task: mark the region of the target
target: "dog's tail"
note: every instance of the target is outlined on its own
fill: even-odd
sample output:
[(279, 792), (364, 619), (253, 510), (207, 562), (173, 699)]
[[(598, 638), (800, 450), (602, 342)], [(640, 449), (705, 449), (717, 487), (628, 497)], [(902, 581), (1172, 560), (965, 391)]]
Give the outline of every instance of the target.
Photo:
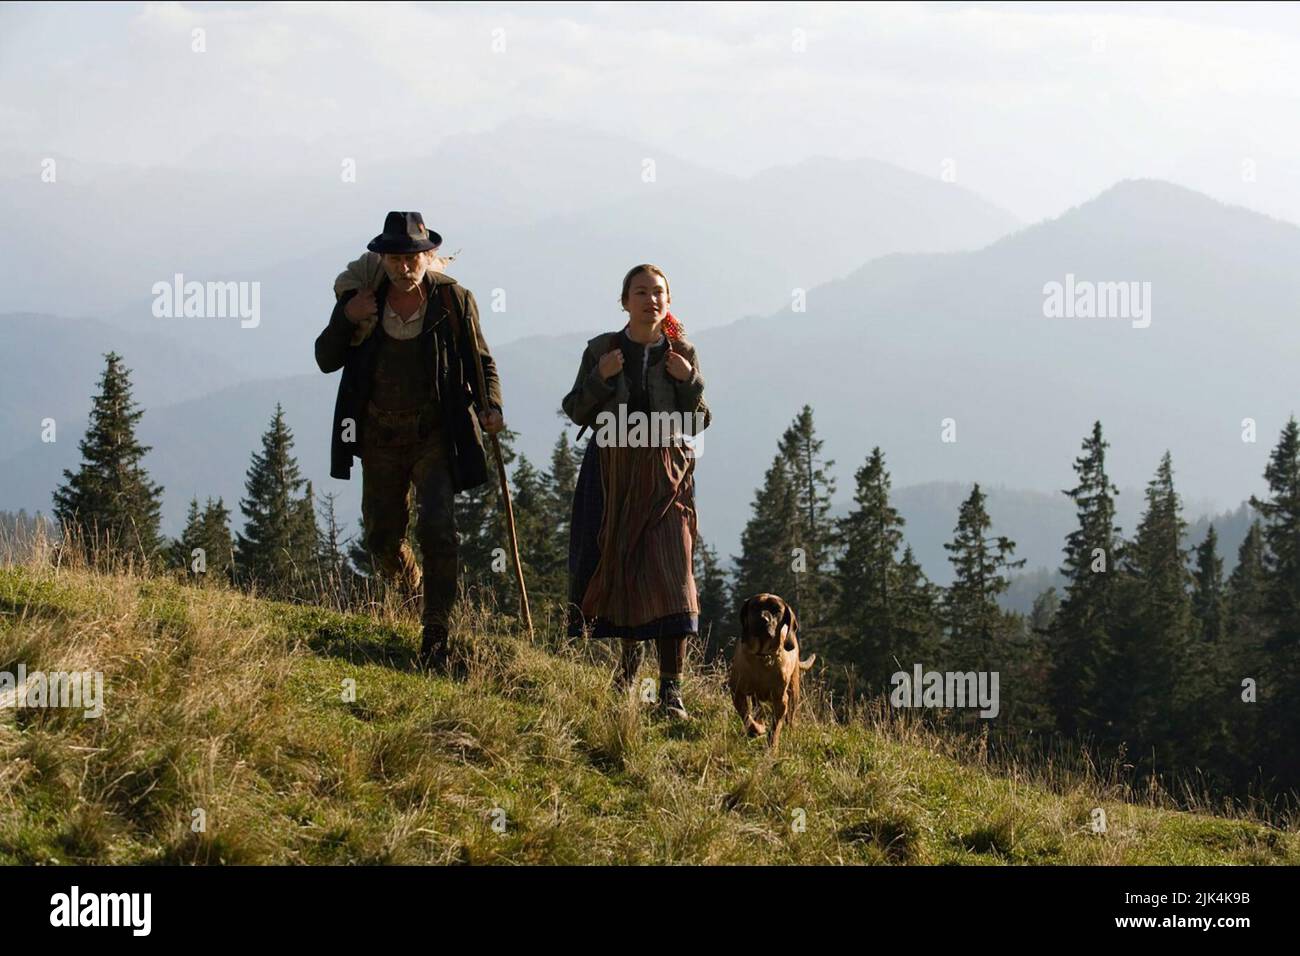
[(803, 660), (799, 662), (799, 666), (800, 670), (807, 671), (812, 667), (816, 660), (816, 654), (812, 654), (807, 660)]

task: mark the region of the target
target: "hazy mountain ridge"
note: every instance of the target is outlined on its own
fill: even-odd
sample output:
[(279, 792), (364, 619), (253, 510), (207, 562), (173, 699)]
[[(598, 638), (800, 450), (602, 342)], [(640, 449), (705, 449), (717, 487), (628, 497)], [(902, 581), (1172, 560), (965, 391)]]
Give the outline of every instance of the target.
[[(1179, 492), (1201, 512), (1216, 511), (1260, 491), (1268, 452), (1292, 406), (1283, 389), (1300, 357), (1300, 333), (1279, 321), (1300, 294), (1300, 278), (1275, 265), (1300, 255), (1300, 229), (1162, 182), (1121, 182), (1095, 200), (973, 252), (882, 256), (845, 277), (809, 290), (806, 314), (788, 310), (699, 330), (685, 314), (715, 415), (698, 469), (701, 533), (724, 556), (735, 552), (754, 489), (775, 453), (777, 438), (804, 403), (812, 404), (828, 458), (835, 459), (839, 502), (852, 495), (852, 474), (876, 444), (882, 447), (901, 504), (915, 485), (1040, 489), (1041, 505), (1027, 506), (1022, 519), (991, 501), (996, 528), (1021, 542), (1028, 569), (1056, 566), (1071, 508), (1060, 490), (1074, 485), (1073, 460), (1093, 419), (1105, 425), (1112, 479), (1121, 485), (1122, 527), (1132, 533), (1144, 488), (1165, 448), (1171, 449)], [(148, 461), (168, 487), (166, 514), (173, 529), (189, 498), (240, 489), (249, 456), (278, 399), (284, 402), (300, 460), (319, 492), (339, 490), (341, 515), (355, 517), (360, 488), (328, 480), (327, 425), (337, 380), (316, 374), (226, 389), (186, 407), (150, 408), (141, 435), (157, 449)], [(581, 332), (523, 338), (493, 346), (502, 374), (508, 423), (520, 436), (518, 449), (543, 466), (560, 429), (577, 430), (558, 416), (560, 399), (571, 385), (587, 337), (623, 325), (612, 301), (604, 319), (589, 319)], [(1123, 319), (1051, 320), (1043, 316), (1043, 285), (1072, 273), (1083, 279), (1153, 281), (1153, 320), (1144, 330)], [(947, 568), (941, 546), (955, 524), (956, 506), (917, 506), (908, 533), (928, 572), (942, 580)], [(2, 465), (18, 479), (3, 507), (48, 508), (53, 456), (38, 449)], [(323, 315), (298, 335), (294, 347), (305, 363)], [(1248, 415), (1259, 423), (1256, 444), (1241, 442), (1241, 420)], [(216, 438), (195, 440), (183, 434), (197, 418)], [(957, 442), (942, 442), (942, 422), (955, 419)], [(94, 377), (70, 385), (88, 397)], [(490, 341), (496, 319), (484, 317)], [(1184, 233), (1212, 238), (1172, 240)]]
[[(894, 251), (980, 247), (1018, 225), (1017, 219), (966, 189), (876, 161), (810, 160), (743, 178), (713, 171), (642, 143), (551, 121), (520, 120), (483, 133), (452, 136), (429, 155), (390, 161), (370, 158), (365, 143), (340, 154), (339, 145), (292, 152), (296, 160), (228, 167), (214, 159), (192, 166), (101, 171), (90, 164), (60, 161), (56, 183), (40, 182), (40, 156), (8, 154), (8, 176), (0, 170), (0, 217), (46, 223), (38, 235), (13, 233), (0, 237), (0, 260), (18, 276), (15, 307), (102, 318), (220, 356), (251, 378), (311, 371), (302, 340), (323, 325), (333, 304), (332, 279), (378, 233), (386, 209), (416, 207), (444, 238), (444, 253), (463, 251), (451, 271), (480, 301), (491, 341), (502, 344), (528, 335), (586, 329), (602, 312), (616, 316), (620, 278), (633, 263), (656, 260), (674, 276), (679, 310), (696, 329), (779, 308), (797, 288), (807, 289), (850, 272), (874, 256)], [(171, 282), (177, 273), (192, 281), (246, 281), (260, 284), (261, 316), (256, 328), (241, 328), (237, 319), (156, 319), (152, 312), (154, 282)], [(87, 221), (108, 238), (80, 268), (82, 282), (68, 284), (59, 251), (84, 242)], [(355, 160), (355, 182), (342, 181), (348, 160)], [(212, 144), (223, 157), (233, 145)]]
[[(1300, 256), (1300, 230), (1165, 184), (1133, 183), (1099, 196), (1113, 234), (1093, 232), (1094, 211), (1087, 206), (971, 253), (885, 257), (809, 293), (807, 314), (783, 312), (697, 335), (718, 430), (714, 448), (725, 442), (724, 422), (746, 421), (747, 438), (701, 465), (701, 490), (754, 486), (775, 452), (776, 439), (804, 402), (811, 405), (844, 494), (854, 470), (876, 444), (882, 447), (896, 487), (938, 480), (1060, 490), (1074, 485), (1071, 465), (1093, 420), (1102, 420), (1109, 443), (1112, 476), (1121, 486), (1144, 487), (1165, 448), (1172, 450), (1176, 480), (1183, 495), (1228, 504), (1260, 490), (1269, 447), (1295, 405), (1279, 384), (1289, 380), (1300, 354), (1300, 331), (1280, 320), (1300, 296), (1300, 276), (1270, 264)], [(1071, 274), (1092, 281), (1152, 281), (1153, 320), (1147, 329), (1124, 319), (1046, 319), (1043, 286)], [(1167, 214), (1151, 242), (1130, 225), (1124, 206), (1134, 206), (1137, 222), (1152, 221), (1141, 210), (1162, 207), (1173, 196), (1184, 215)], [(1219, 241), (1162, 246), (1168, 232), (1215, 230), (1227, 220), (1235, 231)], [(1258, 423), (1255, 444), (1242, 442), (1242, 422), (1248, 416)], [(730, 517), (720, 537), (734, 540), (745, 516)], [(946, 419), (954, 420), (957, 441), (944, 443), (941, 429)], [(1232, 268), (1219, 269), (1215, 255), (1221, 247)], [(1269, 255), (1242, 256), (1241, 250), (1263, 248)], [(791, 369), (790, 354), (807, 356)]]
[(135, 399), (149, 409), (208, 394), (241, 375), (236, 367), (216, 357), (177, 344), (153, 333), (126, 331), (97, 319), (72, 319), (47, 314), (19, 313), (0, 315), (0, 354), (4, 354), (3, 386), (0, 391), (0, 460), (42, 437), (43, 419), (53, 418), (58, 426), (57, 441), (75, 441), (64, 426), (83, 429), (96, 382), (103, 371), (105, 353), (115, 350), (131, 358)]

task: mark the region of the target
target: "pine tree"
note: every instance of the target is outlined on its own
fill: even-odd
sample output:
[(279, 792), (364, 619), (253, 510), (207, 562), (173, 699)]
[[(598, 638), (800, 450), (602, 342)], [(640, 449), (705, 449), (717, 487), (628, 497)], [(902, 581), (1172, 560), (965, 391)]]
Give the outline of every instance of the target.
[[(1192, 669), (1200, 670), (1189, 641), (1193, 626), (1190, 592), (1192, 580), (1182, 542), (1187, 528), (1174, 487), (1171, 456), (1166, 452), (1146, 490), (1146, 505), (1135, 538), (1122, 563), (1123, 580), (1120, 619), (1122, 623), (1115, 633), (1115, 659), (1107, 681), (1109, 714), (1114, 724), (1111, 739), (1127, 742), (1143, 754), (1157, 746), (1156, 761), (1167, 768), (1179, 753), (1199, 749), (1187, 746), (1192, 728), (1185, 724), (1194, 703), (1197, 680)], [(1180, 725), (1188, 732), (1178, 741)]]
[(898, 565), (898, 585), (896, 592), (898, 598), (890, 612), (896, 636), (894, 646), (900, 650), (899, 657), (905, 661), (908, 654), (915, 663), (930, 659), (938, 652), (940, 640), (939, 613), (941, 590), (926, 577), (910, 546), (905, 546), (903, 556)]
[(727, 635), (736, 633), (735, 611), (729, 591), (725, 574), (721, 568), (715, 551), (702, 538), (696, 540), (693, 555), (694, 574), (696, 579), (699, 608), (699, 636), (704, 644), (704, 665), (714, 664), (725, 649)]
[(1237, 562), (1228, 579), (1226, 602), (1226, 635), (1236, 673), (1242, 678), (1250, 677), (1258, 681), (1265, 662), (1265, 650), (1268, 631), (1266, 619), (1267, 582), (1264, 558), (1265, 547), (1261, 523), (1257, 518), (1252, 523), (1238, 550)]
[(351, 595), (353, 584), (353, 572), (347, 555), (342, 531), (337, 518), (336, 493), (330, 492), (323, 496), (320, 511), (320, 534), (321, 538), (319, 563), (329, 591), (333, 593), (341, 604), (346, 605)]
[(1259, 514), (1264, 545), (1264, 617), (1268, 633), (1266, 641), (1267, 673), (1259, 698), (1270, 734), (1270, 765), (1283, 787), (1300, 787), (1300, 707), (1296, 703), (1300, 698), (1300, 427), (1292, 416), (1284, 427), (1264, 472), (1270, 494), (1265, 500), (1252, 495), (1250, 503)]
[(578, 476), (582, 459), (582, 452), (568, 437), (566, 432), (562, 431), (553, 447), (550, 468), (546, 476), (547, 494), (547, 517), (556, 537), (567, 551), (573, 504)]
[(229, 584), (233, 582), (234, 557), (234, 541), (229, 524), (230, 514), (221, 496), (214, 502), (209, 496), (206, 502), (201, 521), (201, 545), (204, 549), (208, 581)]
[(920, 660), (924, 635), (933, 620), (934, 592), (908, 549), (900, 562), (897, 552), (903, 541), (904, 520), (889, 503), (890, 477), (880, 447), (875, 447), (867, 461), (855, 473), (854, 503), (848, 514), (837, 522), (837, 535), (841, 548), (834, 565), (836, 602), (833, 613), (834, 635), (826, 649), (838, 663), (851, 665), (869, 693), (884, 689), (899, 666), (906, 670)]
[(1196, 569), (1194, 579), (1192, 610), (1198, 625), (1199, 640), (1217, 650), (1221, 645), (1224, 635), (1226, 611), (1226, 598), (1224, 587), (1222, 558), (1218, 554), (1218, 534), (1211, 524), (1203, 541), (1194, 551)]
[(1242, 698), (1248, 681), (1254, 684), (1257, 696), (1268, 681), (1267, 639), (1269, 631), (1266, 613), (1267, 583), (1264, 561), (1265, 547), (1261, 523), (1257, 518), (1251, 524), (1238, 550), (1237, 561), (1227, 583), (1224, 688), (1229, 704), (1227, 717), (1233, 758), (1230, 765), (1234, 780), (1243, 781), (1254, 778), (1268, 742), (1260, 733), (1259, 700), (1249, 702)]
[(169, 550), (169, 565), (183, 572), (192, 583), (231, 583), (231, 571), (233, 563), (233, 541), (229, 528), (229, 513), (220, 497), (215, 503), (210, 496), (201, 510), (196, 497), (191, 499), (185, 525), (180, 537), (173, 541)]
[(1030, 628), (1032, 633), (1045, 637), (1050, 634), (1055, 618), (1060, 606), (1060, 597), (1055, 587), (1050, 587), (1038, 595), (1033, 604), (1029, 619)]
[(299, 593), (304, 583), (312, 579), (320, 547), (309, 483), (301, 477), (299, 467), (291, 452), (293, 445), (292, 433), (285, 422), (282, 407), (277, 403), (275, 414), (261, 441), (261, 452), (253, 453), (245, 484), (247, 497), (241, 500), (240, 508), (246, 522), (244, 530), (237, 535), (236, 564), (240, 579), (273, 594), (285, 596)]
[(92, 553), (120, 557), (132, 555), (152, 563), (161, 559), (160, 511), (163, 488), (151, 481), (141, 462), (150, 447), (139, 444), (134, 431), (143, 414), (131, 398), (130, 373), (117, 353), (109, 352), (92, 408), (86, 433), (78, 446), (83, 460), (78, 472), (64, 471), (65, 482), (53, 495), (55, 519), (84, 541)]
[[(490, 604), (512, 608), (517, 605), (517, 589), (513, 577), (512, 560), (508, 553), (509, 539), (494, 461), (489, 460), (489, 481), (456, 496), (454, 508), (455, 520), (460, 539), (459, 552), (462, 586), (473, 598), (486, 600)], [(509, 470), (516, 458), (514, 444), (517, 434), (507, 428), (497, 434), (504, 462)], [(526, 575), (525, 580), (529, 586), (531, 603), (532, 583)]]
[(795, 493), (789, 482), (788, 471), (782, 456), (778, 455), (765, 474), (763, 487), (756, 492), (752, 506), (752, 514), (741, 536), (741, 556), (733, 558), (736, 566), (736, 597), (740, 602), (757, 593), (768, 592), (784, 596), (798, 594), (797, 573), (795, 569), (798, 513)]
[(1007, 642), (1002, 646), (996, 669), (1001, 673), (1001, 687), (1014, 691), (1003, 694), (999, 725), (1028, 741), (1043, 739), (1052, 732), (1055, 723), (1048, 694), (1048, 681), (1051, 669), (1050, 638), (1053, 623), (1060, 604), (1058, 592), (1054, 587), (1050, 587), (1036, 597), (1029, 617), (1018, 620)]
[(295, 511), (294, 534), (294, 551), (304, 556), (298, 567), (298, 593), (302, 596), (319, 597), (328, 572), (325, 565), (325, 537), (317, 522), (315, 498), (312, 482), (308, 480), (305, 484), (305, 492)]
[[(1030, 703), (1038, 703), (1031, 680), (1027, 679), (1027, 670), (1038, 661), (1031, 661), (1026, 626), (1022, 616), (1002, 610), (997, 601), (1011, 584), (1004, 572), (1020, 567), (1026, 562), (1013, 559), (1016, 544), (1005, 536), (994, 536), (985, 496), (977, 483), (960, 507), (953, 541), (944, 545), (954, 570), (954, 581), (943, 591), (940, 615), (946, 635), (939, 670), (998, 673), (1001, 687), (1014, 693), (999, 693), (999, 711), (996, 726), (999, 733), (1009, 730), (1013, 723), (1031, 721)], [(971, 732), (985, 731), (989, 725), (973, 711), (956, 711), (948, 719)]]
[(1079, 480), (1075, 488), (1065, 492), (1075, 502), (1079, 525), (1068, 535), (1062, 568), (1066, 592), (1056, 615), (1051, 636), (1052, 662), (1050, 697), (1058, 729), (1070, 738), (1077, 734), (1093, 734), (1105, 728), (1106, 714), (1099, 697), (1113, 657), (1111, 633), (1115, 625), (1117, 585), (1114, 569), (1119, 556), (1119, 530), (1115, 523), (1114, 496), (1119, 493), (1105, 472), (1105, 450), (1109, 444), (1103, 440), (1101, 422), (1096, 422), (1074, 465)]
[[(538, 471), (524, 455), (520, 455), (512, 476), (512, 503), (521, 564), (523, 568), (530, 601), (530, 608), (541, 608), (546, 602), (565, 603), (567, 580), (567, 537), (563, 539), (556, 535), (551, 521), (553, 500), (551, 477)], [(518, 597), (513, 575), (513, 567), (509, 566), (496, 576), (502, 579), (497, 594), (505, 607), (514, 611), (518, 606)]]
[[(550, 541), (546, 545), (552, 569), (545, 584), (548, 591), (547, 597), (555, 600), (566, 607), (565, 614), (567, 618), (568, 562), (573, 509), (577, 483), (584, 450), (569, 439), (566, 431), (562, 430), (552, 448), (550, 467), (543, 476), (543, 486), (540, 507)], [(533, 593), (533, 583), (528, 581), (530, 599)]]
[(1188, 642), (1190, 650), (1186, 676), (1189, 708), (1199, 707), (1200, 720), (1187, 725), (1184, 747), (1186, 757), (1207, 774), (1229, 781), (1236, 776), (1239, 760), (1234, 742), (1237, 694), (1234, 689), (1232, 656), (1227, 636), (1227, 598), (1223, 574), (1223, 561), (1218, 552), (1218, 533), (1211, 523), (1202, 543), (1194, 549), (1195, 566), (1191, 599), (1192, 631)]
[(170, 567), (181, 570), (192, 576), (198, 573), (193, 569), (194, 549), (202, 547), (203, 528), (202, 517), (196, 496), (189, 503), (185, 525), (179, 538), (173, 541), (168, 551), (168, 562)]
[(995, 537), (990, 534), (992, 523), (985, 506), (986, 498), (976, 483), (970, 495), (961, 505), (953, 541), (944, 545), (954, 569), (954, 581), (944, 592), (943, 617), (949, 642), (949, 664), (955, 670), (985, 670), (995, 652), (994, 644), (1006, 636), (1007, 619), (996, 599), (1008, 589), (1009, 579), (1001, 572), (1023, 566), (1025, 561), (1012, 559), (1016, 544), (1004, 535)]
[(831, 573), (832, 553), (835, 543), (835, 524), (830, 517), (831, 500), (835, 490), (835, 480), (828, 475), (835, 462), (822, 459), (823, 442), (816, 437), (812, 407), (805, 405), (779, 441), (778, 454), (787, 467), (789, 483), (794, 495), (796, 512), (793, 546), (803, 550), (803, 572), (797, 572), (793, 600), (799, 609), (801, 627), (806, 631), (821, 625), (830, 612), (834, 599), (834, 580)]

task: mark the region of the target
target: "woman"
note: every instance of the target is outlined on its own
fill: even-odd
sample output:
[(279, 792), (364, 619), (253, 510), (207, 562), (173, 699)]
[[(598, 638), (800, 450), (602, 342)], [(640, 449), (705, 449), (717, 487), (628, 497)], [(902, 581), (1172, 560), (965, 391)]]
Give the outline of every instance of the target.
[(629, 319), (622, 331), (601, 334), (588, 341), (573, 388), (563, 400), (563, 409), (575, 423), (597, 431), (587, 446), (576, 488), (572, 518), (570, 556), (570, 634), (577, 634), (586, 623), (594, 637), (619, 637), (623, 649), (615, 686), (625, 690), (631, 683), (643, 656), (643, 641), (655, 640), (660, 664), (660, 704), (666, 715), (687, 718), (680, 689), (687, 639), (697, 631), (699, 609), (692, 565), (697, 526), (694, 504), (694, 454), (678, 440), (658, 441), (632, 427), (622, 436), (609, 424), (664, 412), (680, 413), (686, 434), (695, 434), (710, 422), (695, 350), (668, 309), (671, 300), (667, 276), (654, 264), (640, 264), (624, 277), (620, 302)]

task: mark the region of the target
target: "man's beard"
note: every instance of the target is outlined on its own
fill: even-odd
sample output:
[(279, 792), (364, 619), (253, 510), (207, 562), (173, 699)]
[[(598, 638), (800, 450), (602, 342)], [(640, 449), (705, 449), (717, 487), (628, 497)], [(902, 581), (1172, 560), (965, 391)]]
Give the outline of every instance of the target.
[(385, 270), (391, 283), (401, 288), (414, 288), (423, 280), (426, 270), (420, 270), (409, 277), (406, 273), (399, 269), (390, 268), (385, 265)]

